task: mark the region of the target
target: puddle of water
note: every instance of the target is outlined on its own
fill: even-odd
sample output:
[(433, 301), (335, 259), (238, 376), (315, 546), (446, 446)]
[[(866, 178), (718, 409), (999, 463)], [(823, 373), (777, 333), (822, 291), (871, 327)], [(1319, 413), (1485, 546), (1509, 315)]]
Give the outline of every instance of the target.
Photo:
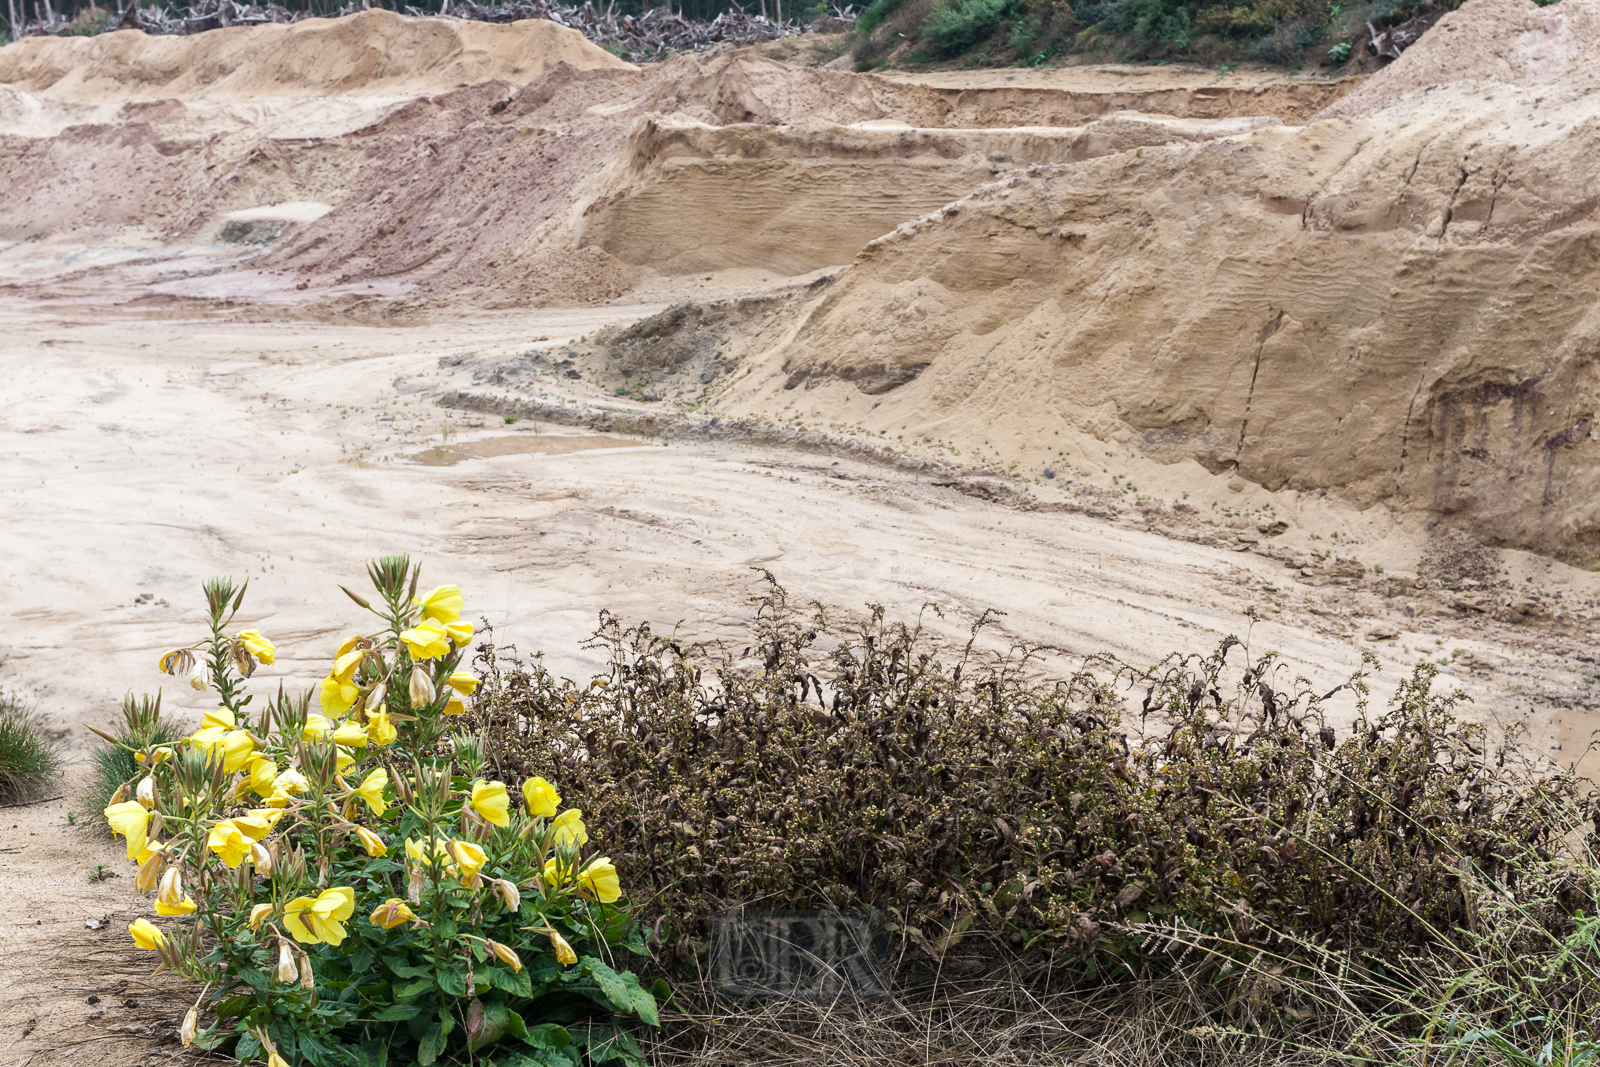
[(522, 434), (435, 446), (402, 458), (427, 466), (451, 466), (468, 459), (512, 455), (555, 455), (591, 450), (641, 446), (641, 442), (613, 435)]

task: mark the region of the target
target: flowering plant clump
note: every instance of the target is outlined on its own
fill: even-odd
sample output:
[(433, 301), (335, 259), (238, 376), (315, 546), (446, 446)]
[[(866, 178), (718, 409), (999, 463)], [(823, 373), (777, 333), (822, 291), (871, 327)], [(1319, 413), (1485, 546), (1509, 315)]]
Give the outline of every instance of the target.
[(479, 681), (458, 666), (474, 628), (461, 620), (463, 597), (455, 585), (417, 595), (418, 571), (406, 557), (386, 557), (369, 565), (377, 603), (344, 591), (383, 622), (376, 633), (352, 633), (338, 648), (326, 679), (300, 698), (279, 691), (256, 711), (244, 682), (276, 656), (273, 643), (256, 631), (228, 632), (246, 591), (223, 579), (205, 584), (211, 635), (194, 645), (162, 654), (160, 668), (219, 698), (198, 732), (178, 743), (155, 744), (160, 699), (127, 700), (124, 711), (142, 774), (119, 789), (104, 813), (138, 867), (136, 887), (155, 896), (156, 921), (140, 917), (128, 930), (137, 946), (158, 953), (166, 967), (205, 986), (182, 1026), (182, 1041), (275, 1066), (351, 1067), (491, 1061), (497, 1067), (640, 1061), (639, 1047), (620, 1024), (630, 1018), (657, 1025), (656, 997), (611, 962), (617, 949), (646, 952), (644, 932), (629, 920), (617, 870), (605, 856), (592, 856), (581, 811), (562, 808), (557, 787), (539, 776), (525, 782), (519, 797), (486, 776), (479, 739), (450, 728)]

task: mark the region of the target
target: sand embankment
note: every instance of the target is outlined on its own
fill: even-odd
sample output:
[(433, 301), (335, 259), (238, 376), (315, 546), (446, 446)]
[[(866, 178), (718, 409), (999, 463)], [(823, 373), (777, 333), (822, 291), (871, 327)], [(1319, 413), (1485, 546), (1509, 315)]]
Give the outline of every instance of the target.
[(587, 41), (580, 33), (546, 20), (527, 20), (505, 25), (439, 18), (414, 18), (376, 9), (336, 19), (312, 19), (292, 24), (231, 27), (189, 36), (152, 36), (132, 29), (90, 37), (27, 37), (0, 50), (0, 81), (37, 95), (77, 103), (173, 98), (183, 100), (255, 100), (265, 97), (355, 95), (410, 96), (441, 92), (493, 79), (532, 82), (560, 62), (581, 69), (632, 69), (630, 65)]

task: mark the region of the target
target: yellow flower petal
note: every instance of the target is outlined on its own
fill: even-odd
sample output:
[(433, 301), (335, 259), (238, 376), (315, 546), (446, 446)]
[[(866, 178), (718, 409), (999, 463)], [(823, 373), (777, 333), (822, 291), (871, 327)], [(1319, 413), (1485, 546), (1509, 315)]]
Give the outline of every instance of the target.
[(620, 879), (615, 867), (607, 857), (600, 857), (587, 863), (578, 876), (579, 883), (586, 889), (601, 903), (613, 903), (621, 897)]
[(272, 665), (275, 661), (275, 646), (258, 632), (251, 630), (241, 632), (237, 639), (244, 645), (246, 650), (264, 665)]
[(158, 951), (165, 947), (166, 937), (158, 927), (147, 919), (139, 917), (129, 927), (129, 932), (135, 944), (141, 949)]
[(556, 817), (551, 824), (551, 843), (556, 847), (572, 847), (584, 845), (589, 839), (586, 827), (582, 820), (582, 809), (568, 809)]
[(387, 808), (387, 804), (384, 798), (384, 791), (388, 783), (388, 775), (386, 769), (379, 767), (368, 774), (356, 791), (359, 796), (364, 800), (375, 815), (382, 816)]
[(419, 598), (413, 599), (413, 605), (421, 609), (422, 619), (433, 620), (443, 623), (452, 623), (460, 618), (460, 613), (464, 606), (464, 599), (457, 585), (445, 585), (436, 588)]
[(449, 686), (464, 695), (473, 695), (480, 684), (480, 679), (469, 672), (458, 671), (452, 673), (446, 681)]
[(524, 781), (522, 790), (529, 813), (536, 817), (548, 818), (556, 814), (561, 802), (561, 797), (552, 784), (542, 777), (537, 776)]
[(104, 814), (110, 827), (115, 834), (122, 834), (126, 839), (127, 856), (131, 859), (138, 859), (145, 845), (150, 814), (138, 801), (127, 801), (112, 805), (104, 809)]
[(414, 660), (434, 659), (448, 654), (452, 649), (452, 644), (444, 623), (431, 619), (424, 619), (414, 628), (403, 631), (399, 635), (401, 640), (405, 642)]
[(509, 825), (509, 798), (505, 785), (500, 782), (486, 782), (480, 779), (472, 785), (470, 804), (475, 811), (493, 825), (504, 827)]

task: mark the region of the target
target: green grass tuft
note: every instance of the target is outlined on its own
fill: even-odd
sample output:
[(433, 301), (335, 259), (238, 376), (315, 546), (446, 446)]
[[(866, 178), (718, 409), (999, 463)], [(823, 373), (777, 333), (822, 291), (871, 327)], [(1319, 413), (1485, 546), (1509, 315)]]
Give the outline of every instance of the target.
[(42, 724), (29, 708), (14, 694), (0, 694), (0, 802), (14, 803), (39, 798), (51, 786), (58, 775), (61, 761), (59, 744), (45, 733)]
[[(106, 744), (92, 751), (93, 778), (84, 802), (90, 811), (98, 812), (109, 804), (111, 797), (122, 784), (134, 781), (143, 773), (143, 767), (135, 760), (130, 749)], [(184, 736), (182, 732), (167, 722), (157, 722), (150, 744), (174, 743)], [(139, 743), (125, 725), (116, 735), (122, 744), (136, 747)], [(103, 826), (105, 821), (97, 818), (89, 820), (92, 824)]]

